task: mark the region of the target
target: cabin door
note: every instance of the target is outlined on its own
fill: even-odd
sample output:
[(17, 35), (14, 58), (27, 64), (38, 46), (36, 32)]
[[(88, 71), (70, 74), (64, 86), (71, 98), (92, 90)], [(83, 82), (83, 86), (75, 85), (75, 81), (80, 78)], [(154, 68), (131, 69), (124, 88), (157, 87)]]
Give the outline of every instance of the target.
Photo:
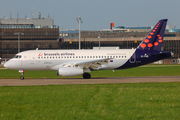
[(135, 52), (130, 52), (129, 55), (130, 57), (129, 62), (131, 63), (135, 63), (136, 61), (136, 56)]

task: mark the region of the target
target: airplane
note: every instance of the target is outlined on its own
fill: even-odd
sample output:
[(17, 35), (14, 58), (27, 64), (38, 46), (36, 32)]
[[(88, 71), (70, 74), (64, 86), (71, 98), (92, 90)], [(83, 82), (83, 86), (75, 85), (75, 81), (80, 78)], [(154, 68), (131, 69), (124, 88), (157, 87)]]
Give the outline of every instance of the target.
[(131, 68), (147, 64), (173, 56), (173, 53), (168, 51), (162, 51), (161, 49), (163, 41), (164, 34), (167, 22), (167, 19), (163, 19), (159, 21), (149, 33), (139, 45), (136, 49), (127, 49), (105, 50), (100, 50), (102, 49), (96, 50), (53, 50), (30, 50), (21, 52), (17, 54), (12, 58), (4, 64), (4, 67), (10, 69), (18, 70), (22, 73), (20, 79), (23, 80), (24, 78), (24, 70), (52, 70), (57, 71), (57, 75), (60, 76), (70, 76), (83, 75), (84, 80), (85, 79), (90, 79), (91, 77), (90, 72), (92, 71), (103, 70), (111, 70), (124, 69)]

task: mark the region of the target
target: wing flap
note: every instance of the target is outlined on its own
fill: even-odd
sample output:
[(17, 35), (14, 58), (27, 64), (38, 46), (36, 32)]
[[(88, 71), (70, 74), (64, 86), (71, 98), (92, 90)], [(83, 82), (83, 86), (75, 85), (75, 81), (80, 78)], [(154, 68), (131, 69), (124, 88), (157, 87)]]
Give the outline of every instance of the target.
[(78, 66), (84, 69), (86, 68), (87, 69), (97, 69), (97, 68), (102, 66), (103, 65), (107, 65), (108, 64), (108, 60), (114, 59), (112, 58), (105, 58), (107, 59), (102, 59), (89, 61), (77, 63), (76, 62), (75, 66)]

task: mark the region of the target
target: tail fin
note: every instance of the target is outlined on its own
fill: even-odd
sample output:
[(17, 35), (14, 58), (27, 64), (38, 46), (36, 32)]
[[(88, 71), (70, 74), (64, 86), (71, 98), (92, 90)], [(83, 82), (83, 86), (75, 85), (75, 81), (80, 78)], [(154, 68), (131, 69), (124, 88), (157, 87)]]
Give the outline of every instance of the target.
[(140, 44), (137, 48), (138, 49), (150, 50), (154, 50), (161, 51), (161, 48), (163, 40), (165, 30), (167, 22), (167, 19), (163, 19), (159, 21), (151, 31), (146, 37)]

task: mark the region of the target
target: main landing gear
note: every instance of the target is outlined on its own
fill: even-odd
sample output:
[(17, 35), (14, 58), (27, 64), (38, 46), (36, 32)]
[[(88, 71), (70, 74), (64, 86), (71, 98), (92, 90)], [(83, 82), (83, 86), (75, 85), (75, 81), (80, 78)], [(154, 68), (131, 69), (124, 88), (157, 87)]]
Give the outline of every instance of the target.
[(22, 74), (21, 75), (20, 79), (23, 80), (24, 80), (24, 70), (20, 70), (18, 71)]
[(91, 77), (92, 76), (88, 73), (86, 71), (83, 75), (83, 78), (86, 79), (90, 79)]

